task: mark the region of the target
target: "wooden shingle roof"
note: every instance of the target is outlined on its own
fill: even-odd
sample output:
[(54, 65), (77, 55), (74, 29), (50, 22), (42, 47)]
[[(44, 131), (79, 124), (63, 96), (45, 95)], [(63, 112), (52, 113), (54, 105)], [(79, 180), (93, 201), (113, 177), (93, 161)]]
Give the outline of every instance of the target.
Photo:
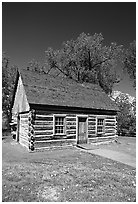
[(117, 106), (116, 105), (102, 90), (98, 85), (87, 83), (80, 84), (71, 79), (60, 77), (55, 77), (45, 74), (41, 74), (39, 73), (26, 70), (20, 70), (20, 74), (23, 82), (27, 97), (29, 104), (53, 105), (71, 107), (89, 108), (93, 109), (112, 110), (118, 110)]

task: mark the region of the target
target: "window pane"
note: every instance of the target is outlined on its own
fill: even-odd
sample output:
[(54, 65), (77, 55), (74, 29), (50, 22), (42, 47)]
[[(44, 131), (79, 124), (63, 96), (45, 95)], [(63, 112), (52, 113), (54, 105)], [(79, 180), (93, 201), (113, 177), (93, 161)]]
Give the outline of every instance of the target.
[(63, 134), (64, 132), (64, 117), (55, 117), (55, 134)]
[(103, 127), (97, 127), (97, 132), (103, 132)]
[(103, 133), (104, 129), (104, 119), (100, 118), (98, 118), (97, 123), (97, 132), (98, 134)]
[(98, 125), (103, 125), (104, 119), (98, 119), (97, 124)]

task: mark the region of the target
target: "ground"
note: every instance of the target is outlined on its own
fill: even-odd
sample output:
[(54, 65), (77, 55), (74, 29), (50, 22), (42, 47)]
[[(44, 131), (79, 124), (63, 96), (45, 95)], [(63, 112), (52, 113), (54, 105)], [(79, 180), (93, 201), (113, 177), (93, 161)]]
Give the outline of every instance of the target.
[[(53, 201), (63, 202), (67, 201), (80, 202), (128, 202), (136, 201), (136, 169), (132, 167), (97, 155), (89, 154), (74, 147), (50, 150), (43, 152), (30, 153), (24, 148), (10, 139), (3, 139), (2, 146), (3, 144), (2, 167), (2, 201), (5, 202), (22, 202), (36, 202)], [(119, 143), (106, 146), (106, 148), (117, 148), (118, 151), (125, 152), (135, 155), (135, 138), (120, 138)]]
[(136, 137), (120, 137), (122, 136), (118, 137), (118, 141), (117, 143), (113, 143), (110, 145), (102, 145), (101, 148), (105, 148), (106, 146), (106, 149), (114, 150), (119, 152), (128, 154), (132, 156), (136, 157)]

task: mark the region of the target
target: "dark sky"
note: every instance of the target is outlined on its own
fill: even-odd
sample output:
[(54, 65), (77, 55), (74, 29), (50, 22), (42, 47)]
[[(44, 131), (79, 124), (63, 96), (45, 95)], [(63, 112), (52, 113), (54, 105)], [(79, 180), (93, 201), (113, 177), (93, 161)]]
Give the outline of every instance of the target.
[[(15, 64), (21, 68), (26, 67), (29, 61), (35, 59), (41, 62), (44, 60), (44, 56), (45, 50), (49, 47), (56, 49), (60, 49), (62, 42), (72, 39), (76, 39), (80, 33), (84, 32), (92, 35), (95, 33), (102, 33), (104, 37), (104, 43), (108, 45), (112, 42), (116, 42), (127, 47), (129, 46), (129, 43), (136, 39), (136, 3), (122, 2), (124, 3), (119, 2), (103, 3), (99, 2), (95, 3), (94, 2), (84, 3), (83, 2), (77, 3), (73, 2), (65, 3), (56, 2), (30, 3), (4, 2), (2, 8), (2, 48), (8, 55), (11, 59), (11, 64)], [(124, 92), (127, 92), (132, 95), (135, 95), (135, 92), (126, 76), (121, 83), (115, 87), (116, 90), (120, 90)]]

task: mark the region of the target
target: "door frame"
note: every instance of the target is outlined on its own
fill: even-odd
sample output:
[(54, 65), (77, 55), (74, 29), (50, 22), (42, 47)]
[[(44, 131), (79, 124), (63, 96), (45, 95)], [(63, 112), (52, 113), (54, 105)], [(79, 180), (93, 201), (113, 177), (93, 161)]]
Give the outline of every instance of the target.
[(79, 118), (86, 118), (86, 139), (88, 144), (88, 115), (76, 115), (76, 144), (78, 144), (79, 134), (78, 135), (79, 131)]
[(20, 130), (20, 114), (18, 114), (17, 117), (17, 128), (16, 141), (19, 142)]

